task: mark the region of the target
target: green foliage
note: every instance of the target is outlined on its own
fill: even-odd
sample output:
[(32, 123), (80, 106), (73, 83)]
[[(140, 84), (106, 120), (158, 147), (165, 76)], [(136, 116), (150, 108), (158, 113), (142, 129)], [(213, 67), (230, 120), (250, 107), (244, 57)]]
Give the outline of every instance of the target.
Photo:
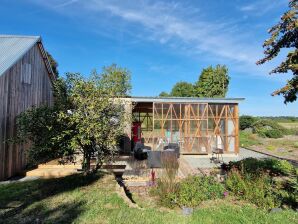
[(248, 147), (253, 145), (257, 145), (261, 143), (260, 142), (257, 138), (257, 136), (249, 132), (245, 131), (240, 131), (239, 140), (242, 147)]
[[(121, 68), (115, 64), (110, 65), (112, 66), (103, 67), (103, 70), (101, 74), (97, 74), (96, 70), (93, 73), (94, 78), (96, 79), (100, 79), (100, 83), (98, 83), (100, 86), (102, 94), (103, 93), (110, 96), (119, 97), (123, 97), (128, 96), (130, 95), (131, 85), (131, 76), (130, 71), (125, 68)], [(101, 76), (99, 77), (97, 78), (97, 76)]]
[(163, 93), (162, 91), (159, 95), (159, 97), (169, 97), (171, 95), (169, 94), (168, 93), (163, 91)]
[(73, 150), (70, 146), (70, 141), (69, 136), (66, 135), (58, 139), (57, 136), (60, 136), (60, 132), (65, 130), (67, 128), (67, 124), (58, 121), (58, 116), (57, 111), (55, 107), (42, 106), (38, 108), (32, 108), (20, 114), (17, 119), (17, 124), (18, 130), (17, 137), (16, 141), (24, 144), (29, 141), (31, 142), (31, 147), (25, 152), (27, 153), (29, 166), (38, 164), (46, 162), (52, 159), (64, 156), (68, 156), (72, 154)]
[(184, 179), (179, 183), (178, 188), (176, 195), (176, 202), (179, 206), (194, 207), (198, 206), (202, 201), (220, 198), (223, 198), (224, 188), (222, 184), (217, 182), (213, 177), (203, 176), (191, 176)]
[(218, 65), (214, 68), (211, 66), (203, 70), (200, 76), (198, 81), (195, 84), (195, 88), (196, 96), (201, 97), (225, 97), (228, 90), (228, 87), (230, 78), (228, 75), (228, 70), (226, 66), (224, 65)]
[(203, 176), (189, 176), (176, 184), (174, 191), (169, 192), (166, 185), (161, 181), (158, 182), (157, 187), (153, 189), (154, 194), (158, 196), (160, 203), (164, 206), (172, 208), (176, 205), (183, 207), (183, 206), (188, 207), (195, 207), (199, 205), (203, 201), (220, 198), (223, 198), (224, 194), (224, 186), (216, 181), (213, 177)]
[(186, 82), (180, 82), (176, 83), (172, 89), (171, 93), (169, 94), (165, 92), (160, 93), (159, 97), (160, 96), (192, 97), (225, 97), (227, 92), (230, 79), (228, 75), (228, 68), (224, 65), (218, 65), (215, 67), (210, 66), (202, 71), (198, 81), (194, 84)]
[(275, 138), (279, 138), (283, 137), (284, 134), (288, 134), (288, 130), (283, 127), (276, 122), (272, 120), (260, 119), (253, 124), (253, 132), (258, 134), (261, 137)]
[[(199, 224), (197, 223), (210, 224), (218, 223), (227, 224), (252, 223), (264, 224), (273, 223), (297, 223), (298, 219), (298, 213), (292, 210), (286, 209), (279, 212), (268, 212), (245, 203), (241, 202), (225, 200), (212, 201), (195, 210), (192, 216), (182, 216), (180, 211), (175, 211), (167, 209), (163, 209), (145, 202), (152, 201), (145, 196), (140, 197), (140, 201), (144, 202), (141, 209), (128, 206), (126, 202), (120, 197), (115, 188), (115, 181), (113, 176), (91, 175), (85, 176), (81, 174), (59, 178), (49, 179), (42, 179), (9, 183), (0, 185), (0, 204), (1, 210), (0, 217), (1, 223), (77, 223), (138, 224), (172, 224)], [(141, 203), (136, 200), (139, 207)]]
[(271, 130), (267, 130), (263, 132), (264, 136), (270, 138), (281, 138), (283, 137), (283, 133), (279, 130), (274, 130), (275, 129)]
[(239, 122), (240, 130), (243, 130), (248, 128), (252, 128), (254, 123), (257, 121), (257, 118), (247, 115), (242, 115), (241, 117), (240, 115)]
[(226, 181), (227, 188), (234, 193), (234, 194), (259, 206), (266, 209), (281, 205), (290, 206), (294, 208), (298, 206), (298, 182), (296, 170), (292, 164), (285, 160), (268, 159), (260, 160), (253, 158), (249, 158), (236, 162), (230, 162), (227, 167), (228, 173), (228, 177)]
[(246, 173), (242, 174), (237, 170), (231, 170), (229, 173), (225, 183), (228, 190), (229, 190), (236, 196), (255, 204), (261, 208), (268, 209), (280, 206), (281, 202), (276, 198), (278, 197), (274, 194), (274, 190), (271, 186), (272, 182), (271, 178), (267, 175), (263, 174), (258, 176), (252, 176)]
[(257, 64), (262, 64), (269, 61), (278, 56), (280, 52), (284, 49), (289, 49), (286, 59), (277, 67), (269, 73), (288, 73), (290, 70), (293, 74), (293, 78), (289, 80), (285, 86), (280, 89), (275, 91), (272, 95), (283, 95), (285, 100), (284, 101), (285, 103), (294, 101), (297, 99), (298, 89), (298, 51), (297, 47), (298, 29), (298, 0), (289, 0), (289, 10), (283, 14), (280, 22), (276, 25), (269, 29), (270, 38), (265, 41), (263, 45), (265, 49), (264, 53), (265, 57), (257, 62)]
[(289, 162), (285, 160), (271, 159), (265, 159), (247, 158), (240, 161), (232, 162), (231, 160), (228, 165), (229, 169), (235, 168), (243, 172), (249, 173), (257, 175), (260, 173), (267, 172), (274, 176), (277, 175), (290, 175), (295, 174), (295, 169), (293, 165)]
[(71, 136), (71, 148), (80, 149), (84, 156), (83, 167), (85, 171), (89, 171), (91, 158), (96, 158), (96, 170), (105, 162), (112, 160), (117, 150), (119, 136), (123, 134), (125, 124), (130, 120), (128, 116), (125, 112), (125, 100), (120, 98), (115, 98), (115, 96), (121, 97), (128, 94), (130, 87), (130, 75), (125, 69), (119, 68), (115, 65), (108, 67), (104, 67), (102, 75), (94, 71), (89, 79), (85, 79), (79, 74), (67, 73), (68, 96), (71, 102), (71, 110), (64, 111), (60, 111), (59, 116), (59, 121), (68, 124), (68, 129), (60, 133), (57, 137)]
[(109, 67), (104, 67), (102, 74), (99, 74), (94, 71), (90, 78), (86, 79), (78, 73), (67, 73), (67, 80), (59, 79), (54, 83), (55, 104), (52, 108), (44, 107), (31, 109), (21, 114), (18, 119), (18, 140), (23, 141), (28, 140), (32, 140), (32, 145), (29, 150), (29, 156), (35, 163), (42, 162), (65, 155), (69, 155), (75, 151), (80, 150), (83, 154), (83, 169), (89, 173), (91, 157), (96, 159), (96, 165), (95, 170), (99, 168), (103, 162), (112, 160), (115, 153), (117, 153), (118, 139), (123, 133), (125, 124), (130, 120), (128, 116), (125, 112), (125, 104), (124, 99), (119, 98), (127, 95), (130, 90), (130, 75), (128, 71), (113, 65)]
[(194, 88), (192, 84), (187, 82), (177, 82), (172, 89), (170, 96), (181, 97), (190, 97), (194, 96)]

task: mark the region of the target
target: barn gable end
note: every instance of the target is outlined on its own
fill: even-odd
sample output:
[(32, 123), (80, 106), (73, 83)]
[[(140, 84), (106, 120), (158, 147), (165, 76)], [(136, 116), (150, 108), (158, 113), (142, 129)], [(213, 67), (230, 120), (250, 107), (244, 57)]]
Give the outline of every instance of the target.
[[(12, 144), (6, 141), (12, 138), (16, 135), (16, 116), (27, 109), (35, 105), (39, 106), (43, 104), (48, 105), (53, 105), (52, 80), (54, 77), (50, 67), (39, 37), (31, 37), (32, 42), (28, 41), (30, 37), (8, 36), (0, 36), (0, 71), (4, 72), (0, 74), (0, 160), (0, 180), (6, 179), (21, 172), (26, 165), (25, 145)], [(8, 39), (13, 37), (13, 41)], [(3, 49), (7, 49), (4, 53)], [(16, 49), (11, 49), (15, 47)]]

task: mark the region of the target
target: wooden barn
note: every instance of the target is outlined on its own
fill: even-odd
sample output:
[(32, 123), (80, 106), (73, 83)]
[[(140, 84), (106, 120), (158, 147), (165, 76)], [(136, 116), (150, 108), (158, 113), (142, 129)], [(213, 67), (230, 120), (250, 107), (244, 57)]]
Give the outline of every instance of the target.
[(6, 179), (22, 171), (26, 165), (25, 146), (9, 143), (7, 140), (15, 136), (16, 132), (16, 116), (34, 105), (38, 106), (43, 104), (52, 105), (53, 101), (52, 82), (55, 77), (52, 70), (48, 59), (39, 36), (20, 36), (0, 35), (0, 180)]

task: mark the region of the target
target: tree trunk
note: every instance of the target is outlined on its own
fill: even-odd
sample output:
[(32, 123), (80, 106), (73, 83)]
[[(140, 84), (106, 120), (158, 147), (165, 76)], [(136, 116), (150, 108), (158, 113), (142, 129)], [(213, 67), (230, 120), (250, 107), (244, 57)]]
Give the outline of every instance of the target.
[(85, 174), (88, 174), (90, 171), (90, 167), (91, 157), (90, 153), (89, 153), (84, 150), (84, 152), (83, 157), (84, 155), (83, 162), (83, 167), (82, 167), (84, 171)]

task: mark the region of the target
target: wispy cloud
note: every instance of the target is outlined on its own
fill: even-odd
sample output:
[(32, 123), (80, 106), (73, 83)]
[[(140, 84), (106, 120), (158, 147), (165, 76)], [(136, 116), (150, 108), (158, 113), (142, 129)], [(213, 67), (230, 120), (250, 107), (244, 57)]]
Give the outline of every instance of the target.
[[(250, 73), (253, 75), (265, 74), (269, 69), (256, 67), (255, 62), (261, 55), (262, 50), (258, 42), (257, 45), (252, 38), (253, 34), (246, 30), (239, 28), (236, 22), (216, 20), (208, 20), (200, 15), (201, 8), (184, 3), (180, 3), (173, 1), (169, 2), (142, 0), (132, 0), (128, 1), (118, 0), (80, 0), (65, 1), (53, 0), (48, 1), (37, 1), (38, 4), (42, 4), (47, 7), (54, 10), (74, 15), (91, 14), (100, 22), (104, 16), (111, 18), (110, 22), (114, 21), (114, 23), (109, 25), (117, 27), (117, 19), (127, 23), (127, 29), (131, 25), (137, 28), (135, 31), (135, 36), (149, 40), (155, 41), (173, 48), (178, 52), (183, 52), (190, 55), (202, 56), (216, 59), (213, 61), (224, 61), (234, 64), (236, 69)], [(267, 8), (263, 7), (263, 11), (269, 10), (271, 4), (275, 6), (279, 0), (274, 0), (273, 2), (261, 0), (249, 5), (245, 5), (240, 8), (241, 11), (253, 11), (260, 8), (266, 1)]]
[(243, 5), (239, 7), (239, 10), (246, 13), (252, 13), (257, 16), (260, 16), (265, 14), (273, 10), (278, 8), (283, 5), (285, 5), (287, 4), (287, 0), (254, 0), (256, 1), (251, 1), (251, 3)]

